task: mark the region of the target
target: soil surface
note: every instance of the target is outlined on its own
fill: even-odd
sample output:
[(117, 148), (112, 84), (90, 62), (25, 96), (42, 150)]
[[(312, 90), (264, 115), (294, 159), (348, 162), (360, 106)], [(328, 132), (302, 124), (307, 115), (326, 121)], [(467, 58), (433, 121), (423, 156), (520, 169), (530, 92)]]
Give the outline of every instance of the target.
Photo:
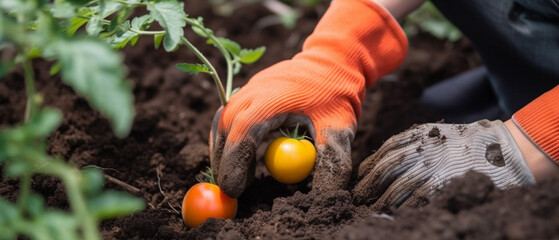
[[(473, 173), (450, 183), (441, 193), (422, 207), (394, 209), (391, 215), (374, 213), (365, 205), (354, 205), (350, 191), (320, 192), (310, 191), (309, 180), (295, 185), (280, 184), (270, 177), (262, 164), (262, 152), (259, 153), (256, 178), (239, 199), (239, 212), (234, 220), (210, 219), (197, 228), (190, 229), (181, 221), (180, 206), (187, 189), (196, 183), (196, 175), (209, 164), (208, 141), (211, 120), (220, 103), (211, 79), (203, 74), (192, 76), (175, 69), (175, 64), (181, 62), (196, 62), (195, 56), (184, 49), (173, 53), (155, 50), (151, 38), (142, 38), (135, 47), (124, 48), (130, 81), (134, 84), (136, 118), (130, 135), (122, 140), (114, 137), (107, 121), (89, 107), (88, 103), (63, 84), (58, 77), (49, 76), (50, 62), (35, 61), (38, 89), (45, 97), (45, 105), (60, 108), (65, 115), (62, 124), (49, 139), (49, 153), (61, 156), (78, 167), (101, 167), (107, 176), (107, 188), (127, 191), (146, 200), (148, 204), (147, 209), (134, 215), (101, 222), (100, 229), (105, 239), (559, 239), (559, 179), (504, 191), (495, 188), (489, 179), (482, 175)], [(354, 166), (377, 149), (384, 140), (416, 123), (436, 122), (442, 118), (414, 104), (424, 88), (445, 78), (480, 65), (480, 61), (467, 39), (451, 43), (421, 33), (410, 37), (410, 50), (406, 62), (395, 72), (386, 76), (367, 92), (356, 137), (352, 145)], [(279, 25), (263, 26), (260, 21), (273, 13), (258, 4), (244, 5), (227, 17), (215, 15), (207, 0), (188, 0), (185, 11), (192, 16), (203, 16), (207, 25), (219, 35), (233, 39), (248, 49), (266, 45), (267, 52), (260, 62), (245, 66), (234, 82), (241, 87), (256, 72), (281, 60), (288, 59), (300, 50), (303, 41), (311, 32), (326, 8), (325, 4), (313, 8), (300, 6), (302, 14), (294, 30)], [(0, 81), (0, 127), (11, 126), (22, 121), (25, 105), (25, 89), (22, 74), (19, 69)], [(35, 175), (33, 189), (44, 196), (49, 206), (66, 209), (68, 205), (63, 187), (57, 179)], [(219, 52), (199, 38), (186, 34), (222, 72), (225, 68)], [(17, 198), (17, 181), (3, 176), (0, 183), (0, 196), (10, 200)], [(119, 180), (135, 189), (123, 188)]]

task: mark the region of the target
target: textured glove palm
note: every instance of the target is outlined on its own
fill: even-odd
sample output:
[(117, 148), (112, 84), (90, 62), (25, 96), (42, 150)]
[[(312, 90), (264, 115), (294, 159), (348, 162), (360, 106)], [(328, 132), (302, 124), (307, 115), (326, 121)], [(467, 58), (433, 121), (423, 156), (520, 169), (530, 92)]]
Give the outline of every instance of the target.
[(417, 200), (425, 197), (430, 198), (450, 179), (461, 176), (471, 170), (483, 173), (490, 177), (497, 187), (504, 189), (519, 185), (536, 182), (511, 134), (501, 121), (481, 120), (470, 124), (425, 124), (415, 126), (387, 140), (378, 151), (365, 160), (359, 167), (358, 176), (360, 180), (354, 190), (354, 195), (357, 201), (363, 203), (374, 203), (372, 209), (379, 211), (386, 211), (390, 207), (404, 205), (415, 205)]

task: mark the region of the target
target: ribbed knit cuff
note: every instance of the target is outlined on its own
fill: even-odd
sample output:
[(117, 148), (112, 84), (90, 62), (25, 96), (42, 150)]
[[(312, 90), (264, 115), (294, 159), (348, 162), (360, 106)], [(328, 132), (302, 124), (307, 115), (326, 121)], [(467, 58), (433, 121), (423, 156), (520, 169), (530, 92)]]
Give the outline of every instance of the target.
[(512, 118), (517, 124), (548, 156), (559, 164), (559, 86), (556, 87), (542, 95), (515, 113)]

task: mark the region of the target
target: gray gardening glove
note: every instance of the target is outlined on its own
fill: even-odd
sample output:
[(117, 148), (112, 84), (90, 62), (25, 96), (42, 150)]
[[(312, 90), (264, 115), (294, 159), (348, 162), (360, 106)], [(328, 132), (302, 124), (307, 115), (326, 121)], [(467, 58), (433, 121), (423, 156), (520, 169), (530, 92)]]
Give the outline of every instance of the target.
[(429, 124), (417, 125), (387, 140), (378, 151), (366, 159), (361, 164), (358, 171), (358, 177), (359, 181), (353, 191), (355, 200), (360, 203), (374, 203), (371, 208), (376, 211), (385, 211), (392, 207), (396, 207), (408, 205), (417, 205), (419, 200), (432, 197), (446, 182), (453, 178), (462, 176), (469, 171), (477, 171), (489, 176), (498, 188), (505, 189), (516, 186), (536, 182), (524, 159), (520, 150), (503, 122), (498, 120), (494, 121), (481, 120), (470, 124)]

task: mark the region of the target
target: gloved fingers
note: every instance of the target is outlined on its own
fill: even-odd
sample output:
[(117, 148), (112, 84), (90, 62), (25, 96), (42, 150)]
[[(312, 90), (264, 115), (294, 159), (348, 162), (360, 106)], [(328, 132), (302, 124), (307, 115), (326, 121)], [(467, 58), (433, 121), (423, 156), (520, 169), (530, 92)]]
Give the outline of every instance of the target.
[(347, 185), (351, 176), (352, 166), (350, 144), (354, 136), (354, 128), (349, 127), (345, 129), (331, 129), (323, 130), (321, 134), (325, 134), (324, 138), (316, 142), (315, 143), (317, 150), (317, 160), (313, 176), (312, 186), (313, 190), (339, 190), (345, 188)]
[(223, 154), (223, 150), (225, 142), (227, 135), (226, 131), (218, 129), (220, 119), (223, 108), (224, 107), (220, 107), (216, 112), (213, 119), (209, 139), (210, 161), (211, 167), (215, 175), (215, 176), (219, 175), (219, 166), (221, 161), (221, 157)]
[(390, 208), (398, 208), (412, 196), (416, 190), (424, 186), (427, 181), (429, 177), (428, 174), (422, 173), (415, 171), (411, 171), (416, 175), (404, 174), (396, 179), (388, 188), (382, 195), (371, 207), (372, 210), (376, 212), (390, 212)]
[(263, 138), (272, 130), (284, 127), (294, 127), (298, 125), (301, 128), (307, 129), (312, 135), (315, 132), (310, 119), (306, 116), (290, 113), (280, 114), (266, 120), (255, 123), (247, 124), (245, 115), (241, 112), (237, 117), (229, 130), (217, 131), (215, 143), (216, 148), (212, 148), (212, 167), (218, 170), (216, 174), (217, 182), (224, 192), (232, 197), (239, 197), (253, 177), (254, 173), (256, 157), (256, 152)]
[(353, 191), (355, 201), (358, 203), (370, 203), (380, 197), (396, 179), (418, 163), (423, 160), (423, 151), (420, 147), (422, 139), (416, 131), (412, 129), (391, 137), (379, 150), (365, 160), (359, 167), (359, 180)]
[(400, 206), (401, 207), (411, 207), (415, 208), (426, 205), (429, 201), (436, 193), (439, 190), (436, 184), (432, 183), (437, 180), (431, 178), (421, 186), (414, 191), (413, 192)]
[(422, 138), (421, 132), (428, 127), (425, 125), (416, 125), (405, 131), (393, 136), (386, 141), (374, 154), (364, 160), (360, 165), (358, 169), (357, 179), (359, 180), (370, 174), (373, 168), (377, 165), (380, 160), (385, 159), (385, 156), (389, 157), (395, 154), (393, 152), (406, 147), (412, 144), (417, 144)]

